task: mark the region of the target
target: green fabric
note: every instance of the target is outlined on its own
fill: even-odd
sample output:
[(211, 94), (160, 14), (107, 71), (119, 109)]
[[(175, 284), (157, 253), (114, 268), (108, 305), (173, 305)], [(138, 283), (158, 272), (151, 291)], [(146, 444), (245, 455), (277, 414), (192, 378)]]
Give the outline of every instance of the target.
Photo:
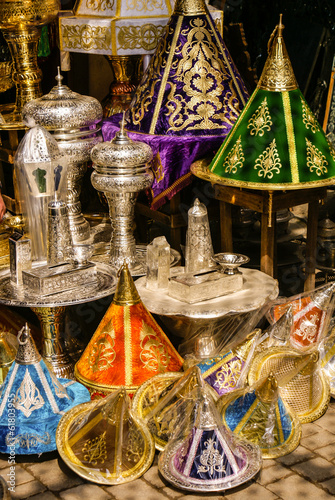
[[(335, 181), (335, 151), (328, 142), (326, 137), (299, 89), (286, 92), (276, 92), (256, 89), (238, 119), (235, 125), (210, 164), (209, 169), (223, 183), (231, 184), (258, 189), (275, 189), (307, 187), (317, 184), (329, 184)], [(255, 117), (262, 108), (261, 118), (256, 122)], [(255, 123), (262, 127), (256, 131)], [(233, 155), (234, 151), (239, 154)]]
[(50, 55), (51, 51), (49, 43), (48, 31), (48, 27), (47, 26), (43, 26), (41, 31), (41, 35), (38, 46), (38, 57), (46, 57)]

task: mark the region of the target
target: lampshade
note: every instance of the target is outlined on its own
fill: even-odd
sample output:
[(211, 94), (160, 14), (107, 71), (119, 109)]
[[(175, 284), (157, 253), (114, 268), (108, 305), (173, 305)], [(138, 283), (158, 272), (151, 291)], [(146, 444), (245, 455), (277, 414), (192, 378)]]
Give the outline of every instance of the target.
[(74, 9), (74, 14), (60, 17), (60, 47), (62, 51), (83, 52), (94, 54), (115, 55), (135, 55), (152, 53), (155, 49), (159, 39), (170, 16), (172, 11), (170, 0), (161, 0), (157, 2), (151, 2), (133, 3), (120, 0), (113, 2), (109, 0), (105, 2), (86, 2), (79, 0)]
[(180, 371), (183, 360), (149, 312), (143, 304), (137, 291), (127, 265), (125, 264), (121, 267), (119, 282), (112, 303), (105, 314), (92, 338), (75, 367), (75, 375), (78, 380), (88, 387), (94, 397), (105, 395), (123, 386), (131, 396), (139, 386), (148, 379), (159, 373)]
[[(173, 1), (167, 0), (140, 2), (127, 2), (122, 0), (97, 2), (78, 0), (75, 5), (73, 13), (63, 13), (59, 19), (60, 27), (60, 47), (61, 51), (79, 52), (112, 56), (118, 55), (122, 56), (152, 54), (155, 50), (159, 40), (171, 15), (173, 8)], [(218, 25), (222, 27), (223, 11), (211, 7), (211, 11)]]
[(268, 57), (257, 87), (239, 117), (229, 135), (216, 154), (208, 168), (198, 164), (191, 169), (195, 175), (215, 183), (262, 190), (300, 189), (320, 186), (334, 183), (335, 173), (335, 153), (298, 87), (283, 38), (283, 25), (281, 19), (269, 41)]
[(189, 0), (177, 0), (172, 15), (142, 80), (136, 91), (127, 116), (127, 129), (147, 134), (167, 134), (172, 136), (189, 135), (226, 136), (240, 113), (248, 97), (247, 91), (209, 12), (204, 0), (193, 1)]

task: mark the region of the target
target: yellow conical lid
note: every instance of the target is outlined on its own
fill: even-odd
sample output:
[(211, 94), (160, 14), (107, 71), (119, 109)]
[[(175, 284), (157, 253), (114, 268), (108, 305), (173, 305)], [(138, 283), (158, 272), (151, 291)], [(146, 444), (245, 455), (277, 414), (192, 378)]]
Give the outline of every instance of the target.
[(141, 300), (130, 273), (128, 266), (125, 261), (119, 272), (119, 279), (116, 291), (113, 300), (114, 304), (123, 306), (126, 305), (134, 305), (140, 302)]

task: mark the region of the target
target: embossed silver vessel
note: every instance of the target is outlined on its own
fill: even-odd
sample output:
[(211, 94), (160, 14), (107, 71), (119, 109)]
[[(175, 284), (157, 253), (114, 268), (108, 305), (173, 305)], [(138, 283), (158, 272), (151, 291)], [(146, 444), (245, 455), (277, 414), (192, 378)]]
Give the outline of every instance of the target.
[(39, 98), (26, 103), (22, 111), (23, 120), (27, 123), (34, 121), (48, 130), (57, 141), (61, 152), (68, 157), (67, 190), (67, 201), (69, 221), (73, 242), (86, 240), (90, 235), (90, 229), (89, 224), (82, 215), (81, 210), (80, 196), (82, 179), (87, 169), (87, 163), (90, 159), (91, 148), (102, 141), (99, 123), (102, 118), (102, 108), (98, 100), (92, 97), (78, 94), (62, 83), (62, 77), (58, 67), (57, 85), (53, 87), (49, 93)]
[(152, 158), (152, 150), (147, 144), (137, 141), (132, 141), (124, 130), (124, 119), (121, 124), (121, 128), (112, 141), (96, 145), (92, 150), (91, 154), (94, 170), (91, 176), (91, 181), (94, 188), (104, 193), (108, 201), (111, 221), (113, 229), (110, 248), (110, 263), (119, 269), (125, 260), (131, 270), (136, 268), (136, 245), (133, 233), (134, 207), (139, 192), (151, 186), (153, 179), (153, 172), (147, 167)]

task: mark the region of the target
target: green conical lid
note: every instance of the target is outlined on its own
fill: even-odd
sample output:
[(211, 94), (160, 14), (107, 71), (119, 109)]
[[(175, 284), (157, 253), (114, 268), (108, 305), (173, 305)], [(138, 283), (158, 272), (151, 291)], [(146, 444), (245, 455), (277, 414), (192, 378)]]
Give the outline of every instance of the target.
[(282, 36), (283, 26), (280, 21), (271, 40), (269, 55), (257, 87), (247, 103), (237, 121), (208, 168), (207, 173), (203, 168), (198, 171), (192, 168), (194, 174), (216, 183), (263, 190), (279, 190), (309, 188), (335, 183), (335, 151), (328, 141), (320, 125), (313, 114), (297, 85)]

